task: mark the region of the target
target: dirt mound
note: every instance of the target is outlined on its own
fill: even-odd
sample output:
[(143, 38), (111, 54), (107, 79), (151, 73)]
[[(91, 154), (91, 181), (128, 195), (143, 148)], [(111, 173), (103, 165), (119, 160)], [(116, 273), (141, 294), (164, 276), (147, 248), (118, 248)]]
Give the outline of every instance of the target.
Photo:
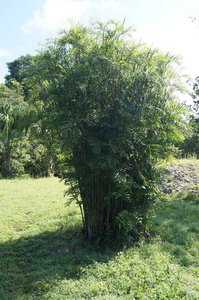
[(199, 193), (199, 166), (192, 164), (185, 165), (181, 165), (179, 164), (169, 168), (168, 173), (167, 179), (163, 181), (163, 192), (165, 193), (180, 192), (185, 191), (195, 193)]

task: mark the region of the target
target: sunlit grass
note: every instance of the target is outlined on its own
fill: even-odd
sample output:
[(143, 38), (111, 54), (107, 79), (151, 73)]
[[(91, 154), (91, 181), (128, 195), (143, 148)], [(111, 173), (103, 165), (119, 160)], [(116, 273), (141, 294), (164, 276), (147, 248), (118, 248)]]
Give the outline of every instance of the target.
[(15, 299), (19, 300), (48, 299), (150, 299), (199, 299), (199, 200), (196, 195), (184, 194), (166, 196), (158, 201), (157, 210), (152, 212), (148, 222), (149, 240), (141, 239), (140, 243), (130, 248), (125, 244), (121, 247), (110, 248), (106, 247), (101, 248), (85, 241), (81, 228), (81, 216), (78, 208), (73, 202), (70, 206), (65, 205), (67, 199), (63, 197), (66, 187), (55, 178), (41, 179), (0, 180), (0, 189), (0, 299)]
[(173, 158), (168, 161), (167, 165), (169, 165), (173, 166), (177, 164), (178, 166), (179, 164), (184, 166), (188, 164), (189, 166), (189, 164), (192, 165), (199, 166), (199, 160), (195, 157), (197, 156), (192, 155), (194, 156), (190, 156), (186, 158), (181, 159)]
[(193, 155), (191, 156), (189, 156), (186, 158), (179, 159), (174, 157), (171, 157), (167, 160), (160, 160), (158, 164), (159, 167), (161, 168), (165, 168), (174, 167), (175, 165), (179, 165), (183, 166), (190, 165), (199, 166), (199, 159), (195, 158), (197, 157)]
[[(67, 222), (68, 225), (75, 224), (76, 227), (76, 219), (80, 220), (80, 216), (74, 204), (67, 208), (65, 204), (67, 200), (64, 196), (64, 192), (66, 188), (63, 183), (60, 183), (58, 179), (52, 178), (48, 179), (44, 178), (42, 179), (27, 179), (5, 180), (0, 180), (0, 203), (1, 207), (0, 218), (0, 228), (2, 241), (17, 239), (22, 236), (28, 236), (37, 234), (47, 229), (53, 231), (62, 226)], [(75, 212), (76, 218), (70, 218), (71, 212)]]

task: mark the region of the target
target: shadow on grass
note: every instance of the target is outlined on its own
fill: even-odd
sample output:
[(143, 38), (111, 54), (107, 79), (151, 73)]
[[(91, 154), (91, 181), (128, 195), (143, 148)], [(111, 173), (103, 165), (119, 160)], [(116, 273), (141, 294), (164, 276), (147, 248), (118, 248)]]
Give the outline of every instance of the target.
[(109, 250), (100, 251), (90, 243), (84, 239), (84, 235), (81, 231), (69, 229), (68, 231), (61, 230), (54, 232), (45, 232), (41, 234), (4, 243), (0, 243), (0, 299), (33, 299), (38, 294), (38, 299), (55, 285), (59, 281), (65, 279), (81, 279), (81, 269), (89, 265), (93, 264), (94, 261), (102, 262), (106, 262), (110, 259), (115, 256), (116, 252)]

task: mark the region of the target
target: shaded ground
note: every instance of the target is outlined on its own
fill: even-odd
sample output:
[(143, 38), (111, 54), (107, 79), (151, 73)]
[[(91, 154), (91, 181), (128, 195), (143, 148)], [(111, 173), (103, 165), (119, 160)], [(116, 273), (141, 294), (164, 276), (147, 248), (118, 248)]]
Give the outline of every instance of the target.
[(164, 180), (163, 185), (163, 192), (168, 193), (177, 192), (181, 192), (185, 191), (199, 194), (199, 165), (191, 164), (183, 165), (179, 164), (169, 168), (167, 178)]

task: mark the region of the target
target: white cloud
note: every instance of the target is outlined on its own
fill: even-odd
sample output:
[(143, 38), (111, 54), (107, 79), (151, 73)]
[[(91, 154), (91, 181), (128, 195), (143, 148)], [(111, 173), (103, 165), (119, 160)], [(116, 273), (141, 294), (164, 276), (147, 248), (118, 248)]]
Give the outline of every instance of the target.
[(182, 64), (186, 66), (185, 72), (193, 76), (199, 75), (198, 62), (199, 45), (198, 41), (197, 36), (199, 36), (199, 29), (198, 25), (194, 22), (186, 15), (181, 14), (176, 17), (176, 19), (166, 24), (160, 23), (156, 24), (156, 28), (152, 30), (148, 30), (143, 33), (137, 33), (137, 38), (148, 44), (161, 49), (172, 54), (179, 55), (182, 59)]
[(12, 52), (11, 51), (4, 48), (0, 48), (0, 57), (9, 58), (12, 56)]
[[(133, 35), (136, 39), (147, 44), (160, 49), (164, 52), (168, 52), (171, 54), (176, 55), (180, 57), (182, 66), (183, 68), (182, 73), (187, 75), (192, 78), (192, 82), (190, 82), (190, 85), (186, 85), (187, 89), (191, 92), (192, 91), (193, 81), (196, 76), (199, 76), (199, 66), (198, 62), (199, 58), (199, 45), (197, 37), (199, 36), (199, 23), (196, 21), (192, 22), (188, 15), (184, 14), (177, 14), (175, 20), (169, 20), (165, 23), (160, 21), (156, 23), (154, 27), (147, 30), (146, 29), (142, 32), (137, 32)], [(187, 95), (181, 95), (181, 100), (186, 102), (191, 105), (193, 99)]]
[(118, 8), (120, 0), (59, 0), (46, 0), (43, 9), (39, 11), (34, 11), (33, 16), (28, 20), (27, 20), (22, 29), (25, 34), (29, 34), (37, 30), (43, 33), (50, 32), (56, 32), (61, 28), (67, 25), (70, 18), (71, 20), (77, 21), (87, 13), (90, 13), (90, 17), (97, 14), (103, 13), (106, 11)]
[[(112, 9), (114, 8), (118, 8), (119, 4), (118, 0), (97, 0), (94, 4), (95, 8), (97, 8), (101, 10), (104, 10), (112, 8)], [(91, 4), (91, 1), (90, 2)]]
[(39, 30), (43, 32), (43, 33), (47, 32), (51, 32), (57, 30), (66, 25), (69, 19), (72, 19), (76, 21), (81, 17), (88, 8), (91, 0), (76, 1), (70, 0), (47, 0), (43, 8), (43, 11), (35, 11), (32, 17), (24, 24), (23, 28), (23, 32), (27, 34), (31, 33), (35, 30)]

